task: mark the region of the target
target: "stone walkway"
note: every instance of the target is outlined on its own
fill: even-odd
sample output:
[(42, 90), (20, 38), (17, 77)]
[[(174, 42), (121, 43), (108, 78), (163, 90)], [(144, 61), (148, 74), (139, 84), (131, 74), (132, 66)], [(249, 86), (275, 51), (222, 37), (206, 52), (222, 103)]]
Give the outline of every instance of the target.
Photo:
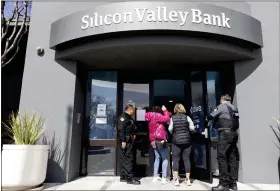
[[(189, 187), (183, 184), (180, 185), (180, 187), (175, 187), (171, 184), (162, 185), (159, 183), (152, 183), (152, 177), (141, 178), (141, 185), (127, 185), (129, 184), (119, 182), (119, 177), (93, 176), (89, 176), (87, 177), (83, 177), (68, 183), (62, 184), (45, 184), (44, 190), (211, 190), (212, 186), (217, 184), (219, 180), (215, 179), (214, 180), (212, 185), (205, 182), (197, 181), (199, 180), (194, 180), (192, 186)], [(238, 189), (241, 190), (280, 190), (280, 186), (275, 184), (276, 185), (254, 184), (246, 184), (238, 183)]]

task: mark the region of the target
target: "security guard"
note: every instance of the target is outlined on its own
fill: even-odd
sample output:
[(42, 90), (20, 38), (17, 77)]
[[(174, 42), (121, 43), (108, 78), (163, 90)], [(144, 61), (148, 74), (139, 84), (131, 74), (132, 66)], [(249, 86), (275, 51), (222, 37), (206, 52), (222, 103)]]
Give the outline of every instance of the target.
[(120, 181), (122, 182), (126, 182), (129, 184), (139, 185), (140, 181), (134, 179), (133, 174), (134, 161), (133, 148), (133, 143), (136, 137), (135, 135), (136, 127), (136, 126), (132, 117), (134, 115), (135, 109), (133, 105), (130, 104), (125, 107), (125, 112), (118, 118), (117, 122), (117, 126), (118, 134), (120, 142), (119, 142), (121, 158), (120, 162), (121, 174)]
[(207, 116), (207, 120), (214, 120), (215, 124), (214, 128), (216, 128), (218, 132), (219, 136), (219, 140), (217, 148), (217, 158), (219, 166), (219, 171), (220, 177), (218, 186), (211, 188), (215, 191), (222, 190), (227, 190), (231, 189), (233, 190), (237, 190), (237, 186), (239, 163), (239, 153), (237, 145), (238, 135), (236, 131), (239, 127), (239, 116), (237, 108), (231, 104), (231, 97), (227, 94), (221, 97), (220, 104), (217, 109)]

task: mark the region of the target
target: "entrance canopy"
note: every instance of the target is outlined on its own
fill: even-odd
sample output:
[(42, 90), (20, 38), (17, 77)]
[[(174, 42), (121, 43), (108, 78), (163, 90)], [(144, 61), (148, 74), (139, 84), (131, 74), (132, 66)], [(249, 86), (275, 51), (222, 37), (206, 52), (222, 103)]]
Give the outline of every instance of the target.
[(62, 49), (56, 51), (56, 59), (74, 60), (95, 68), (106, 69), (143, 68), (176, 68), (190, 64), (207, 64), (232, 61), (236, 61), (250, 59), (254, 59), (254, 50), (224, 42), (203, 38), (197, 38), (191, 37), (170, 35), (166, 36), (134, 36), (128, 37), (108, 38), (105, 40), (94, 41), (73, 46), (72, 48)]
[(255, 58), (255, 49), (259, 49), (263, 44), (261, 26), (260, 22), (252, 17), (243, 13), (225, 8), (209, 4), (177, 2), (122, 2), (108, 4), (75, 13), (62, 18), (54, 22), (51, 28), (50, 47), (56, 50), (56, 59), (73, 60), (83, 63), (95, 68), (106, 69), (137, 68), (144, 68), (148, 67), (153, 68), (170, 68), (188, 64), (201, 64), (244, 60)]
[(50, 47), (54, 49), (57, 46), (66, 42), (92, 36), (105, 34), (134, 31), (162, 31), (180, 31), (219, 35), (225, 37), (239, 39), (259, 46), (263, 46), (261, 24), (258, 20), (246, 14), (226, 8), (209, 4), (184, 2), (121, 2), (119, 3), (112, 3), (96, 7), (83, 11), (78, 12), (64, 17), (54, 22), (51, 27)]

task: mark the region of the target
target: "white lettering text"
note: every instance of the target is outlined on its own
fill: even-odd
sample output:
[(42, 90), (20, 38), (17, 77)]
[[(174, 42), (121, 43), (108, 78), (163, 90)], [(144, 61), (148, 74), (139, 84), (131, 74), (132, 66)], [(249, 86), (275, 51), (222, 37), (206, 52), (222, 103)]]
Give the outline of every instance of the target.
[(83, 30), (87, 29), (89, 27), (89, 23), (87, 19), (89, 19), (89, 15), (85, 15), (82, 19), (82, 23), (86, 25), (82, 25), (81, 29), (82, 27), (82, 31)]
[[(90, 28), (112, 25), (113, 24), (123, 24), (127, 23), (127, 25), (134, 22), (154, 22), (152, 23), (169, 22), (178, 23), (178, 25), (183, 26), (188, 22), (204, 25), (208, 25), (221, 27), (231, 29), (230, 22), (230, 18), (226, 17), (226, 13), (215, 14), (211, 14), (203, 12), (198, 9), (190, 9), (190, 11), (167, 10), (167, 7), (159, 7), (161, 6), (153, 8), (134, 8), (134, 10), (130, 12), (117, 12), (109, 14), (105, 14), (103, 15), (96, 12), (91, 16), (89, 15), (84, 15), (81, 20), (82, 24), (81, 25), (81, 29), (84, 30)], [(191, 17), (190, 19), (187, 17)]]

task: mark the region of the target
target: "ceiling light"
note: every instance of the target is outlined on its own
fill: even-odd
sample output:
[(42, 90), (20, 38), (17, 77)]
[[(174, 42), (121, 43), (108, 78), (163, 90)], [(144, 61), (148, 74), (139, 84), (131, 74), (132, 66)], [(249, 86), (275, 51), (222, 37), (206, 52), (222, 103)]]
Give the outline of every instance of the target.
[(170, 103), (174, 101), (173, 100), (169, 100)]

